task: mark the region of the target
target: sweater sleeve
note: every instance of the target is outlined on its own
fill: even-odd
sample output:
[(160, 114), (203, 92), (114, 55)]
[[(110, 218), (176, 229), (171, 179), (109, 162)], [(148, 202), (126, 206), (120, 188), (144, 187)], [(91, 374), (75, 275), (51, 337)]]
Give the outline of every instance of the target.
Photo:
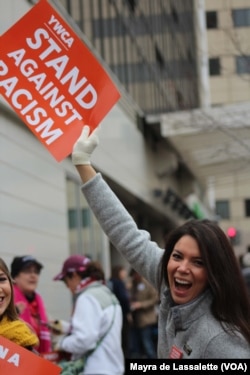
[(139, 230), (134, 220), (107, 184), (102, 178), (100, 172), (97, 175), (82, 186), (82, 190), (90, 207), (104, 231), (117, 250), (123, 254), (132, 267), (145, 277), (157, 290), (159, 288), (158, 281), (158, 271), (159, 263), (163, 254), (163, 249), (159, 248), (155, 242), (151, 241), (150, 234), (143, 230)]

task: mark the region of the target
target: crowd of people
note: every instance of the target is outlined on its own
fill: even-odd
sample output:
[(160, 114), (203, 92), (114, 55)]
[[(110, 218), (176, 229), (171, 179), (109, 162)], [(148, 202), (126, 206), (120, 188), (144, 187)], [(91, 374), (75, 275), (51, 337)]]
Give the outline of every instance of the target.
[[(106, 343), (114, 357), (114, 365), (117, 369), (117, 359), (121, 364), (124, 358), (145, 356), (149, 358), (156, 358), (156, 352), (152, 345), (151, 353), (145, 349), (147, 340), (135, 343), (141, 335), (137, 333), (138, 326), (142, 330), (148, 324), (156, 326), (157, 320), (155, 305), (158, 300), (156, 291), (146, 281), (142, 282), (139, 274), (132, 270), (129, 278), (126, 266), (118, 265), (113, 267), (110, 279), (106, 279), (100, 264), (91, 260), (83, 255), (76, 254), (65, 260), (62, 270), (53, 280), (62, 280), (72, 294), (74, 301), (74, 313), (71, 319), (71, 324), (62, 320), (49, 321), (43, 297), (37, 292), (40, 274), (44, 266), (36, 258), (31, 255), (15, 256), (11, 263), (9, 271), (3, 260), (1, 269), (6, 275), (5, 281), (9, 280), (12, 291), (13, 303), (15, 307), (15, 316), (26, 323), (37, 337), (37, 344), (32, 349), (40, 354), (45, 354), (55, 350), (71, 353), (73, 359), (79, 357), (78, 351), (80, 346), (83, 353), (91, 352), (97, 341), (97, 336), (102, 336), (105, 326), (111, 325), (112, 307), (104, 312), (104, 307), (115, 306), (115, 314), (112, 320), (113, 335), (116, 339)], [(87, 290), (93, 293), (85, 293), (76, 304), (78, 297)], [(101, 333), (96, 330), (96, 323), (102, 327)], [(99, 358), (93, 357), (93, 362), (98, 363)], [(152, 319), (144, 318), (152, 314)], [(82, 314), (82, 306), (84, 306), (84, 314)], [(70, 341), (68, 336), (71, 331)], [(63, 340), (65, 334), (67, 339)], [(74, 344), (76, 342), (76, 350)]]
[(49, 320), (44, 301), (42, 297), (37, 291), (39, 279), (43, 264), (31, 255), (16, 256), (12, 261), (9, 269), (4, 260), (0, 259), (0, 287), (2, 300), (0, 304), (0, 334), (19, 345), (41, 356), (54, 352), (60, 353), (59, 362), (63, 371), (67, 368), (68, 364), (76, 363), (78, 373), (111, 374), (124, 374), (124, 358), (156, 358), (156, 349), (157, 315), (156, 307), (158, 303), (158, 295), (155, 289), (146, 282), (137, 272), (132, 269), (129, 276), (126, 268), (121, 265), (113, 266), (110, 280), (106, 279), (100, 263), (92, 260), (84, 255), (76, 254), (67, 258), (63, 263), (61, 271), (54, 277), (53, 281), (62, 281), (69, 290), (73, 298), (72, 314), (69, 321), (59, 320)]
[(72, 160), (82, 181), (82, 191), (89, 205), (104, 231), (118, 251), (127, 259), (130, 270), (121, 265), (113, 266), (110, 278), (106, 279), (101, 265), (84, 255), (76, 254), (66, 259), (54, 280), (63, 282), (72, 295), (72, 313), (67, 322), (62, 320), (49, 321), (44, 301), (37, 288), (43, 264), (31, 255), (15, 256), (10, 266), (10, 272), (4, 260), (0, 259), (0, 334), (19, 345), (40, 355), (53, 351), (61, 354), (61, 368), (67, 372), (68, 365), (75, 365), (79, 374), (105, 374), (122, 375), (124, 371), (124, 358), (131, 358), (218, 358), (231, 359), (250, 358), (250, 303), (246, 280), (228, 238), (216, 222), (209, 220), (190, 220), (168, 233), (164, 250), (151, 240), (149, 233), (139, 229), (133, 219), (100, 174), (95, 171), (90, 162), (91, 155), (99, 142), (97, 130), (90, 133), (89, 126), (85, 126), (73, 149)]

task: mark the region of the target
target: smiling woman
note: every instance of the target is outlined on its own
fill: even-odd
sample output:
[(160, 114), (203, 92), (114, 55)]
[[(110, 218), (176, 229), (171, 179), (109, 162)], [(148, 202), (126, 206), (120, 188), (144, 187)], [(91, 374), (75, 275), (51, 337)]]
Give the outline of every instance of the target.
[(167, 266), (168, 279), (172, 297), (176, 304), (181, 304), (189, 302), (200, 295), (205, 290), (208, 285), (208, 281), (207, 272), (202, 260), (201, 254), (197, 243), (195, 239), (189, 235), (185, 235), (177, 241), (173, 250)]
[(160, 248), (155, 242), (151, 241), (150, 234), (144, 230), (139, 230), (133, 219), (106, 183), (100, 174), (96, 172), (90, 164), (90, 157), (99, 141), (96, 130), (89, 135), (89, 126), (84, 126), (80, 137), (73, 147), (72, 160), (75, 165), (83, 183), (82, 190), (90, 207), (115, 248), (130, 262), (131, 266), (155, 287), (159, 291), (160, 301), (158, 324), (158, 358), (212, 358), (250, 358), (250, 304), (245, 283), (232, 247), (226, 235), (216, 222), (208, 220), (191, 220), (170, 232), (166, 241), (165, 250)]
[(4, 261), (0, 257), (0, 335), (21, 346), (30, 350), (33, 350), (34, 346), (38, 344), (38, 338), (23, 321), (19, 319), (16, 310), (14, 302), (13, 287), (10, 274), (7, 266)]

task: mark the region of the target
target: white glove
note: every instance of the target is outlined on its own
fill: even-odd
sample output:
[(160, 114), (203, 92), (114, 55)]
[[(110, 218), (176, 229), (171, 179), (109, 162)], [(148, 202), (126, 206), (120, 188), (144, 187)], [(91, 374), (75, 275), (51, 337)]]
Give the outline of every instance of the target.
[(72, 161), (74, 165), (89, 165), (90, 163), (90, 159), (91, 155), (96, 147), (99, 143), (99, 139), (97, 134), (98, 130), (98, 128), (97, 128), (89, 135), (90, 131), (90, 127), (88, 125), (84, 125), (80, 136), (76, 142), (73, 147), (72, 154)]

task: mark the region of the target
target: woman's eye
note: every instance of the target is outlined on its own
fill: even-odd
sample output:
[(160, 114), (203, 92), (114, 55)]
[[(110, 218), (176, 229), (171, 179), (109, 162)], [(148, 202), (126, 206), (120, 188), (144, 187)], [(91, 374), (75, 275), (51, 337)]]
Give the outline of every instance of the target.
[(195, 262), (194, 263), (199, 266), (203, 266), (203, 261), (201, 260), (195, 260)]
[(7, 277), (3, 277), (5, 276), (1, 277), (0, 278), (0, 282), (4, 282), (7, 281)]
[(181, 258), (179, 254), (177, 253), (173, 253), (172, 256), (174, 259), (180, 259)]

